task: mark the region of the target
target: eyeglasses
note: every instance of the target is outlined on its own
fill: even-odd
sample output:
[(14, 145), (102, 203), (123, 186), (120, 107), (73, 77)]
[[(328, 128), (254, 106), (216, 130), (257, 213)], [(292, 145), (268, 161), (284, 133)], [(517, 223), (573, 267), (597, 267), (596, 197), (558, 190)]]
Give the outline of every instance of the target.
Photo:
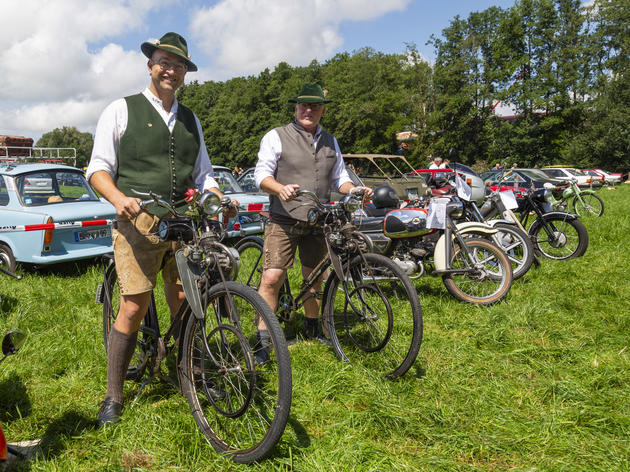
[(163, 58), (156, 61), (152, 60), (153, 64), (159, 66), (163, 71), (168, 70), (173, 70), (176, 74), (181, 74), (187, 71), (187, 67), (185, 64), (177, 63), (172, 63), (167, 60)]
[(305, 109), (309, 108), (313, 111), (317, 111), (321, 109), (324, 105), (323, 103), (313, 103), (299, 102), (298, 105)]

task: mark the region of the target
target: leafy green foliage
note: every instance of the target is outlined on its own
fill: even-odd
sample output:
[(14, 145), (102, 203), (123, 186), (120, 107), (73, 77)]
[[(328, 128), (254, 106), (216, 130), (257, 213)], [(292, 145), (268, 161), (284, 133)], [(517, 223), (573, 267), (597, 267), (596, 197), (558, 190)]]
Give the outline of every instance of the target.
[(42, 135), (35, 145), (38, 147), (49, 147), (54, 148), (58, 147), (67, 148), (75, 148), (77, 153), (77, 167), (81, 168), (87, 165), (92, 151), (93, 143), (93, 137), (91, 133), (85, 132), (80, 132), (77, 128), (65, 126), (64, 127), (55, 129)]

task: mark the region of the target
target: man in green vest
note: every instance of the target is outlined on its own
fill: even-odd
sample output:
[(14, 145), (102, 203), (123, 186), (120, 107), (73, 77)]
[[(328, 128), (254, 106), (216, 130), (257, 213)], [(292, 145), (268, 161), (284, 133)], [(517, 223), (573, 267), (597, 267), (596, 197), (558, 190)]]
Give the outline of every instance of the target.
[(118, 422), (123, 406), (123, 384), (128, 366), (135, 349), (139, 327), (147, 309), (158, 272), (162, 270), (166, 300), (173, 316), (185, 298), (173, 256), (174, 244), (160, 242), (153, 233), (162, 214), (160, 209), (153, 214), (140, 212), (139, 199), (132, 189), (143, 192), (153, 191), (179, 209), (186, 207), (185, 193), (190, 188), (213, 192), (222, 198), (206, 149), (200, 123), (194, 113), (176, 100), (175, 92), (183, 83), (186, 72), (198, 70), (189, 57), (186, 40), (178, 34), (170, 32), (157, 41), (142, 43), (141, 50), (148, 58), (149, 86), (142, 93), (114, 101), (104, 110), (97, 124), (93, 150), (86, 176), (95, 189), (115, 207), (117, 214), (117, 227), (113, 235), (114, 254), (121, 293), (120, 308), (108, 339), (108, 358), (107, 391), (98, 415), (99, 426)]
[[(266, 134), (261, 141), (256, 168), (254, 174), (256, 183), (261, 189), (270, 194), (270, 221), (266, 228), (263, 253), (264, 257), (264, 268), (259, 289), (259, 293), (275, 312), (277, 305), (279, 290), (285, 278), (286, 270), (292, 266), (296, 249), (299, 248), (303, 278), (307, 277), (324, 256), (327, 247), (322, 235), (314, 233), (313, 228), (307, 221), (308, 206), (303, 198), (296, 198), (298, 189), (313, 190), (321, 201), (329, 201), (332, 186), (345, 194), (364, 189), (366, 198), (373, 196), (370, 188), (354, 186), (346, 170), (340, 149), (335, 137), (321, 128), (319, 122), (325, 113), (327, 100), (321, 86), (317, 84), (304, 84), (297, 98), (288, 101), (295, 104), (295, 120), (290, 124), (273, 129)], [(305, 302), (305, 338), (327, 342), (319, 331), (318, 324), (320, 301), (316, 296)], [(258, 345), (255, 354), (259, 364), (268, 360), (269, 333), (261, 323), (258, 333)], [(321, 288), (317, 286), (312, 288), (313, 293)]]

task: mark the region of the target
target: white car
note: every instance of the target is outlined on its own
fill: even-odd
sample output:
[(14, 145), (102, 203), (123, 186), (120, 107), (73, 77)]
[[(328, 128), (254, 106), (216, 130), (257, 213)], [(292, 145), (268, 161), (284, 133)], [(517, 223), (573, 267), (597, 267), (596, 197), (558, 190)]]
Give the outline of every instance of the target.
[(592, 187), (597, 187), (601, 186), (601, 182), (594, 182), (591, 176), (581, 170), (568, 167), (551, 167), (543, 167), (541, 170), (551, 177), (562, 180), (576, 180), (579, 187), (583, 188)]

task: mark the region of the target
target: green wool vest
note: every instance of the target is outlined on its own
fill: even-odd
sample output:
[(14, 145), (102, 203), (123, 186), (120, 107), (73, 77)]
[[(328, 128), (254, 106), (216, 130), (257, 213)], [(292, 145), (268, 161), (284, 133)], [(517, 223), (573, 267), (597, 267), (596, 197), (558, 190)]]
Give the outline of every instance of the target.
[[(195, 186), (192, 175), (200, 146), (200, 139), (193, 112), (179, 103), (175, 127), (171, 133), (160, 115), (143, 94), (125, 97), (128, 111), (128, 120), (127, 127), (120, 141), (116, 179), (117, 188), (127, 196), (136, 197), (132, 189), (142, 192), (152, 191), (176, 207), (179, 212), (186, 208), (185, 195), (186, 190)], [(162, 217), (167, 211), (161, 208), (151, 208), (149, 212)]]

